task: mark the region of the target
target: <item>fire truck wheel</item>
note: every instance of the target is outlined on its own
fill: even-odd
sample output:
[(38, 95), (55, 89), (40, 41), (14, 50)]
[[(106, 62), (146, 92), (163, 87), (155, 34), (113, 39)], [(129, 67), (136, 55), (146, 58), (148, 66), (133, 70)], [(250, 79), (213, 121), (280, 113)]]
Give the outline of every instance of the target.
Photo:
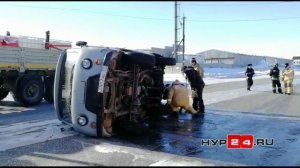
[(0, 85), (0, 101), (5, 98), (6, 98), (9, 93), (9, 91), (8, 91), (3, 88), (2, 89)]
[(20, 78), (17, 83), (17, 87), (13, 92), (13, 96), (15, 100), (16, 101), (21, 103), (22, 105), (27, 106), (32, 106), (36, 105), (40, 103), (43, 97), (44, 93), (44, 86), (42, 80), (39, 76), (25, 76), (21, 78)]
[(54, 100), (53, 98), (54, 84), (54, 79), (51, 77), (46, 77), (45, 80), (45, 89), (44, 98), (47, 102), (52, 104)]

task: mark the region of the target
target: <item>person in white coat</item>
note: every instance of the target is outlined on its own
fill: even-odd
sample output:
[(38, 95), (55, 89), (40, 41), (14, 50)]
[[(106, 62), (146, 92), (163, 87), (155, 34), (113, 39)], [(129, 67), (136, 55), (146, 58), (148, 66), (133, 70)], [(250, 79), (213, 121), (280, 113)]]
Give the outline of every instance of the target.
[(174, 112), (178, 114), (181, 108), (185, 109), (188, 112), (195, 114), (198, 112), (190, 105), (189, 98), (189, 89), (182, 85), (179, 80), (175, 80), (170, 88), (169, 87), (167, 99), (167, 103), (170, 107), (172, 112)]
[(289, 63), (285, 63), (285, 69), (283, 71), (282, 76), (282, 80), (284, 83), (284, 89), (285, 87), (284, 93), (290, 95), (293, 93), (293, 84), (294, 74), (294, 70), (290, 67)]

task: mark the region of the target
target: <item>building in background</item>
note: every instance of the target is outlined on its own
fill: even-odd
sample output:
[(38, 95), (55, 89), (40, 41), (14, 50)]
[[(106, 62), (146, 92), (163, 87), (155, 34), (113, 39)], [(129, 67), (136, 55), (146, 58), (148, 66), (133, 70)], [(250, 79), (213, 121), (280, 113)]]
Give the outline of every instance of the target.
[[(239, 67), (245, 67), (249, 64), (252, 64), (253, 66), (260, 65), (266, 65), (269, 67), (273, 66), (276, 63), (278, 63), (280, 67), (284, 67), (284, 63), (290, 63), (291, 65), (296, 62), (300, 67), (300, 56), (292, 59), (288, 59), (268, 56), (248, 55), (250, 54), (236, 53), (232, 52), (213, 49), (205, 51), (195, 54), (185, 54), (184, 59), (182, 52), (182, 47), (181, 45), (178, 52), (179, 58), (178, 63), (181, 63), (185, 65), (190, 65), (192, 58), (196, 58), (197, 62), (204, 67), (228, 68)], [(141, 51), (151, 53), (155, 52), (160, 54), (166, 57), (172, 57), (174, 48), (173, 46), (165, 46), (165, 48), (161, 48), (151, 47), (151, 49), (138, 49)]]
[(300, 56), (294, 56), (293, 59), (293, 65), (297, 67), (300, 67)]
[(291, 65), (293, 61), (290, 59), (281, 58), (268, 56), (248, 55), (248, 54), (237, 53), (212, 49), (210, 50), (204, 51), (196, 54), (196, 60), (205, 67), (222, 67), (226, 68), (237, 67), (246, 67), (248, 63), (249, 64), (257, 65), (262, 64), (269, 66), (273, 66), (276, 63), (283, 67), (285, 63), (290, 63)]

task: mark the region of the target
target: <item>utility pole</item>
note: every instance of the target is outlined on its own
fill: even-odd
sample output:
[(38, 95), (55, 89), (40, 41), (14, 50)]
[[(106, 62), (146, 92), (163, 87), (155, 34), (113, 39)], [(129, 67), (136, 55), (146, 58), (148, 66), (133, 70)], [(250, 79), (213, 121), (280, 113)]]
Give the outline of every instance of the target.
[(175, 0), (175, 34), (174, 49), (174, 57), (178, 63), (179, 59), (178, 58), (178, 52), (177, 54), (178, 50), (178, 35), (177, 37), (178, 33), (178, 21), (177, 8), (178, 4), (177, 6), (177, 1)]
[(50, 31), (48, 31), (50, 30), (46, 31), (46, 38), (45, 45), (45, 49), (49, 49), (50, 35)]
[(186, 18), (183, 14), (183, 40), (182, 38), (183, 44), (183, 62), (185, 59), (185, 54), (184, 56), (185, 52), (185, 20)]
[(175, 0), (175, 34), (174, 49), (174, 57), (176, 60), (177, 62), (177, 1)]

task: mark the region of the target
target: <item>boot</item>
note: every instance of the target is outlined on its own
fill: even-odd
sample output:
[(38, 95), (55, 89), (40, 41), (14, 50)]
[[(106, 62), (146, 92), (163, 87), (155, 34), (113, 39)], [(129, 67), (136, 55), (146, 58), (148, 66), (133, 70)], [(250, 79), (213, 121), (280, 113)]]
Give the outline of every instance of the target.
[(179, 118), (179, 112), (178, 112), (173, 111), (169, 113), (168, 118), (174, 118), (175, 119)]
[(203, 116), (204, 114), (204, 112), (198, 112), (194, 114), (192, 114), (193, 119), (194, 118), (198, 118)]

